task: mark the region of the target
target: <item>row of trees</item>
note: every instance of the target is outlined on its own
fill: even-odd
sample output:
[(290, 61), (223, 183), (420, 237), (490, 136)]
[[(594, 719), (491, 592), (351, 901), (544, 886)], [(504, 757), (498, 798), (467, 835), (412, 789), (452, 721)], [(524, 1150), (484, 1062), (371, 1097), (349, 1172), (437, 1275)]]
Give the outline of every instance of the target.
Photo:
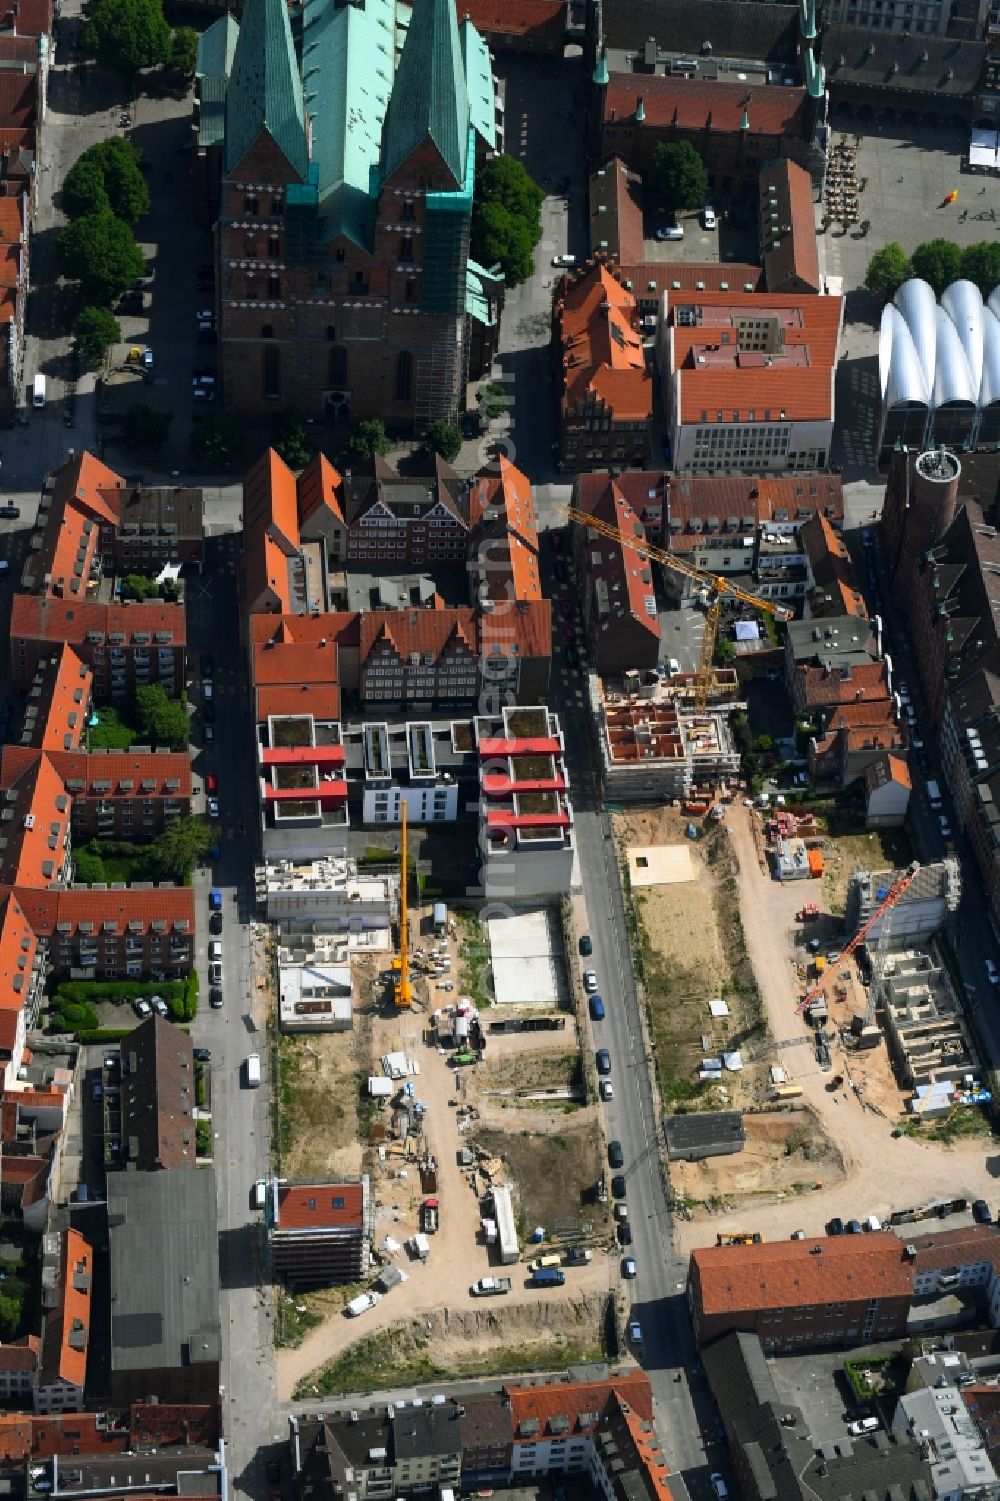
[(74, 163), (63, 184), (62, 204), (70, 223), (60, 232), (58, 247), (61, 270), (68, 279), (78, 281), (85, 304), (75, 326), (75, 346), (86, 359), (100, 360), (107, 348), (121, 338), (120, 326), (110, 307), (130, 283), (145, 273), (145, 260), (133, 233), (133, 225), (150, 209), (149, 189), (139, 163), (139, 154), (129, 141), (115, 136), (88, 148)]
[(938, 297), (954, 280), (966, 279), (975, 283), (985, 299), (1000, 283), (1000, 244), (989, 241), (982, 241), (963, 248), (945, 238), (937, 238), (919, 245), (909, 257), (898, 242), (890, 242), (873, 256), (865, 277), (865, 286), (884, 301), (890, 301), (904, 281), (914, 276), (925, 279)]
[(172, 32), (163, 12), (162, 0), (97, 0), (90, 20), (84, 30), (84, 47), (101, 64), (115, 69), (127, 78), (133, 78), (142, 69), (169, 66), (186, 79), (194, 75), (198, 33), (191, 27), (181, 27)]

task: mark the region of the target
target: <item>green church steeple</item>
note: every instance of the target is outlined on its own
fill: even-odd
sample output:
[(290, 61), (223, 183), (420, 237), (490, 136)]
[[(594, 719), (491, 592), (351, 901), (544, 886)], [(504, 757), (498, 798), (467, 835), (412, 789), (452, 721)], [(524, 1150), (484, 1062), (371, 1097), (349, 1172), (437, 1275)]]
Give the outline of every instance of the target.
[(416, 0), (392, 88), (386, 116), (382, 169), (383, 176), (389, 176), (427, 137), (432, 140), (458, 186), (464, 184), (468, 146), (470, 114), (455, 0)]
[(298, 175), (304, 179), (308, 170), (308, 150), (301, 82), (285, 0), (245, 0), (226, 99), (225, 167), (231, 173), (264, 131), (270, 135)]

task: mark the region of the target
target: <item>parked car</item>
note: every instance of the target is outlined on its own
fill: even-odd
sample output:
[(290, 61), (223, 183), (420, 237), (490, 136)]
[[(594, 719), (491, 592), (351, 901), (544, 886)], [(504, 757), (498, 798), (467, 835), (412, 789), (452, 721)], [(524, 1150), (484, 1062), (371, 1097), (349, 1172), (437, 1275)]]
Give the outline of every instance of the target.
[(674, 225), (664, 227), (656, 231), (655, 236), (656, 240), (661, 241), (679, 241), (684, 239), (684, 229), (680, 226)]
[(640, 1322), (636, 1319), (629, 1322), (628, 1331), (628, 1337), (631, 1344), (637, 1345), (642, 1343), (642, 1335)]
[(204, 729), (204, 739), (206, 743), (210, 743), (214, 742), (215, 735), (214, 726), (212, 723), (206, 722)]
[(633, 1236), (631, 1226), (627, 1219), (618, 1223), (617, 1228), (617, 1236), (619, 1245), (622, 1247), (632, 1244)]
[(599, 1089), (601, 1100), (606, 1102), (612, 1100), (614, 1096), (612, 1080), (604, 1078), (600, 1082)]
[(838, 1216), (828, 1221), (826, 1227), (828, 1235), (833, 1236), (842, 1235), (846, 1232), (843, 1219)]
[(211, 933), (216, 935), (221, 933), (223, 929), (223, 916), (221, 912), (213, 912), (210, 916), (209, 925)]
[(863, 1233), (863, 1228), (861, 1222), (857, 1219), (852, 1219), (847, 1222), (846, 1228), (847, 1234), (857, 1234), (859, 1235)]
[(210, 989), (209, 999), (210, 1005), (213, 1009), (220, 1009), (223, 1005), (223, 993), (221, 989), (218, 985), (213, 985)]
[(713, 207), (706, 205), (701, 212), (701, 219), (702, 227), (707, 230), (714, 230), (717, 226), (717, 218)]
[(613, 1168), (621, 1168), (624, 1164), (624, 1156), (621, 1144), (616, 1138), (609, 1141), (607, 1150), (609, 1165)]
[(560, 254), (553, 257), (551, 263), (553, 267), (564, 267), (568, 268), (573, 267), (577, 264), (577, 259), (575, 255), (569, 254)]
[(609, 1050), (605, 1048), (600, 1048), (596, 1054), (596, 1066), (598, 1074), (602, 1076), (606, 1076), (610, 1075), (611, 1069), (611, 1059)]
[(879, 1418), (874, 1416), (869, 1416), (850, 1423), (847, 1431), (853, 1436), (860, 1436), (877, 1431), (881, 1426)]
[(579, 951), (581, 956), (588, 957), (592, 954), (593, 950), (592, 940), (590, 934), (585, 934), (580, 938), (579, 945)]
[(710, 1479), (715, 1494), (719, 1501), (727, 1501), (728, 1494), (728, 1490), (724, 1479), (720, 1473), (715, 1472), (711, 1474)]
[(21, 515), (20, 507), (9, 501), (8, 503), (0, 507), (0, 516), (4, 519), (19, 519)]
[(617, 1174), (612, 1178), (611, 1185), (611, 1189), (612, 1195), (615, 1200), (621, 1200), (625, 1198), (627, 1190), (626, 1185), (626, 1177), (622, 1174)]
[(210, 726), (214, 725), (215, 719), (215, 706), (213, 701), (210, 700), (203, 703), (202, 710), (203, 719), (206, 726)]
[(207, 809), (209, 818), (215, 820), (220, 819), (219, 800), (215, 797), (209, 797), (207, 801)]
[(218, 789), (218, 779), (216, 773), (208, 773), (205, 778), (205, 789), (207, 794), (215, 794)]
[(151, 1008), (148, 1002), (142, 998), (136, 998), (133, 1002), (133, 1010), (137, 1017), (141, 1019), (148, 1018), (151, 1014)]
[(598, 989), (598, 984), (596, 971), (589, 969), (584, 971), (583, 979), (585, 990), (589, 993), (595, 993)]
[(637, 1276), (637, 1265), (634, 1257), (628, 1256), (623, 1258), (621, 1268), (623, 1277), (630, 1280)]
[(995, 963), (992, 959), (987, 958), (984, 962), (987, 975), (989, 982), (995, 986), (1000, 984), (1000, 974)]
[(981, 1224), (988, 1224), (992, 1223), (992, 1215), (989, 1204), (984, 1199), (978, 1199), (972, 1203), (972, 1214), (975, 1221)]
[(222, 982), (222, 964), (219, 962), (212, 962), (209, 966), (209, 977), (211, 985), (221, 986)]
[(602, 998), (598, 995), (594, 995), (589, 998), (589, 1007), (591, 1019), (597, 1021), (605, 1019), (605, 1009)]
[(951, 836), (951, 827), (947, 816), (943, 814), (939, 814), (938, 819), (940, 831), (943, 837), (947, 839)]

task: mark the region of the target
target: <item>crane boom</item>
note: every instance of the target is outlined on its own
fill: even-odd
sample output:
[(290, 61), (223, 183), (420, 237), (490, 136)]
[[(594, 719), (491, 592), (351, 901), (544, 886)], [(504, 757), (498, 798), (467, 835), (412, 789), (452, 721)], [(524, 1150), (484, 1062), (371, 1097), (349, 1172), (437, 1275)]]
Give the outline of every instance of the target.
[(838, 953), (835, 960), (804, 996), (798, 1007), (800, 1012), (809, 1008), (822, 993), (829, 977), (840, 963), (851, 956), (864, 941), (875, 925), (885, 913), (892, 909), (913, 883), (920, 869), (920, 864), (915, 862), (893, 882), (883, 898), (851, 939)]
[(408, 894), (407, 887), (408, 865), (407, 838), (407, 803), (404, 796), (401, 800), (401, 830), (400, 853), (401, 859), (400, 912), (400, 933), (399, 954), (393, 963), (394, 975), (394, 998), (397, 1009), (409, 1009), (412, 1005), (412, 987), (410, 978), (408, 956)]
[(708, 606), (696, 681), (695, 700), (696, 709), (701, 710), (705, 707), (712, 682), (712, 664), (722, 599), (728, 597), (769, 614), (783, 621), (791, 618), (792, 612), (778, 602), (750, 593), (723, 575), (699, 568), (665, 549), (648, 542), (643, 535), (633, 537), (597, 517), (573, 507), (558, 507), (559, 512), (569, 519), (637, 553), (640, 557), (658, 562), (678, 574), (711, 590), (713, 596)]

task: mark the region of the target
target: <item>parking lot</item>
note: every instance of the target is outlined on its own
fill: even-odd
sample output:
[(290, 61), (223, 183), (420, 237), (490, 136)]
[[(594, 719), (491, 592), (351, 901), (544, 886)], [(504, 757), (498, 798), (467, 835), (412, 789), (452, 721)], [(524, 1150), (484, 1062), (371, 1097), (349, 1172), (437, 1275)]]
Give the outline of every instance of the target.
[(674, 221), (650, 205), (644, 214), (644, 259), (649, 262), (714, 263), (725, 261), (757, 262), (757, 237), (753, 219), (746, 208), (730, 209), (720, 204), (716, 209), (717, 221), (715, 229), (706, 229), (698, 212), (678, 214), (675, 221), (685, 232), (682, 240), (659, 240), (656, 232)]
[[(854, 1403), (843, 1373), (845, 1351), (833, 1353), (819, 1353), (770, 1359), (768, 1363), (780, 1399), (802, 1410), (810, 1436), (816, 1444), (846, 1439), (848, 1435), (845, 1413)], [(865, 1347), (869, 1355), (893, 1355), (898, 1351), (895, 1345)], [(857, 1351), (851, 1351), (851, 1358), (857, 1358)]]

